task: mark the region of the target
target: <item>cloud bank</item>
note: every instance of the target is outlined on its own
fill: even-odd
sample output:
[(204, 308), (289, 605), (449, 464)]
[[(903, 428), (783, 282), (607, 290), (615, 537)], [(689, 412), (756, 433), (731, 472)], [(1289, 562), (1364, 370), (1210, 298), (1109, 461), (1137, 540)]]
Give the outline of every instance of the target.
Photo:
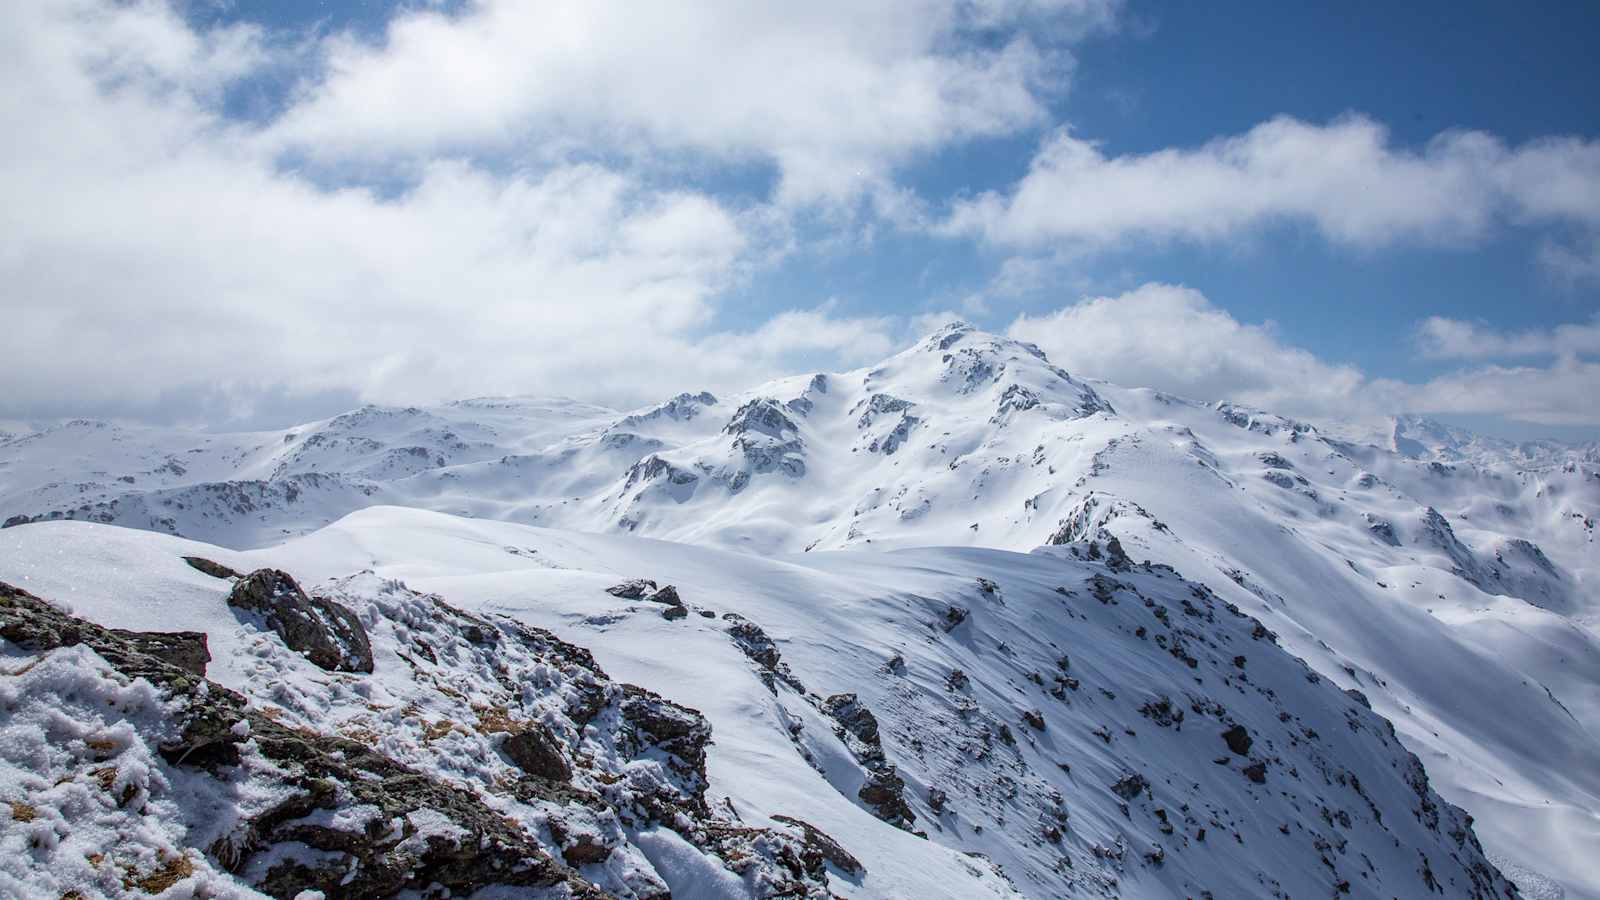
[(1242, 323), (1191, 288), (1153, 282), (1118, 296), (1090, 298), (1042, 316), (1020, 316), (1008, 327), (1009, 336), (1039, 344), (1056, 363), (1070, 370), (1128, 386), (1152, 387), (1200, 400), (1230, 400), (1293, 415), (1356, 420), (1373, 419), (1396, 413), (1497, 415), (1516, 421), (1546, 425), (1600, 425), (1600, 408), (1593, 399), (1600, 377), (1600, 331), (1594, 326), (1565, 326), (1550, 332), (1503, 335), (1477, 325), (1435, 317), (1420, 324), (1417, 338), (1428, 354), (1443, 358), (1481, 360), (1519, 356), (1558, 356), (1549, 367), (1486, 365), (1458, 370), (1418, 384), (1372, 377), (1352, 366), (1328, 362), (1281, 339), (1269, 326)]
[[(1026, 174), (1007, 192), (989, 192), (957, 202), (940, 228), (945, 234), (974, 235), (999, 245), (1027, 248), (1066, 245), (1090, 251), (1136, 239), (1217, 242), (1273, 225), (1302, 225), (1335, 244), (1367, 249), (1401, 243), (1449, 244), (1476, 241), (1503, 227), (1539, 225), (1572, 228), (1589, 239), (1600, 226), (1600, 143), (1572, 138), (1541, 139), (1512, 147), (1492, 135), (1474, 131), (1445, 131), (1418, 152), (1394, 146), (1383, 126), (1365, 117), (1349, 116), (1323, 126), (1279, 116), (1244, 133), (1192, 148), (1108, 157), (1097, 145), (1062, 129), (1045, 140)], [(1580, 278), (1587, 248), (1551, 244), (1546, 261)]]
[[(684, 388), (738, 389), (775, 375), (869, 363), (904, 343), (917, 313), (848, 315), (822, 291), (791, 309), (748, 315), (729, 299), (796, 253), (837, 239), (805, 231), (816, 220), (915, 231), (947, 208), (939, 233), (1013, 251), (993, 282), (1002, 297), (1052, 289), (1052, 256), (1147, 240), (1225, 241), (1277, 223), (1299, 223), (1341, 247), (1481, 241), (1501, 230), (1533, 226), (1549, 234), (1539, 256), (1556, 277), (1578, 284), (1600, 269), (1600, 147), (1578, 139), (1549, 139), (1512, 146), (1481, 132), (1449, 132), (1418, 151), (1394, 146), (1379, 124), (1355, 116), (1322, 126), (1283, 117), (1202, 147), (1114, 157), (1051, 120), (1074, 72), (1073, 42), (1118, 25), (1115, 0), (918, 0), (899, 4), (539, 3), (480, 0), (453, 10), (403, 6), (379, 36), (273, 33), (254, 25), (199, 27), (164, 0), (45, 0), (16, 6), (0, 41), (0, 271), (7, 328), (0, 331), (0, 419), (92, 413), (172, 420), (293, 408), (297, 396), (409, 403), (492, 393), (566, 394), (624, 406)], [(1195, 292), (1153, 284), (1121, 297), (1091, 299), (1011, 326), (1087, 374), (1316, 414), (1374, 408), (1498, 413), (1541, 423), (1595, 422), (1583, 401), (1596, 383), (1594, 323), (1516, 335), (1442, 317), (1421, 323), (1416, 339), (1425, 355), (1468, 365), (1422, 386), (1379, 380), (1283, 344), (1269, 328), (1240, 323)], [(957, 200), (916, 196), (896, 180), (906, 167), (969, 141), (1048, 132), (1029, 170), (1012, 189)], [(270, 83), (281, 89), (264, 113), (241, 117), (235, 102)], [(971, 295), (968, 312), (990, 316), (984, 295)]]

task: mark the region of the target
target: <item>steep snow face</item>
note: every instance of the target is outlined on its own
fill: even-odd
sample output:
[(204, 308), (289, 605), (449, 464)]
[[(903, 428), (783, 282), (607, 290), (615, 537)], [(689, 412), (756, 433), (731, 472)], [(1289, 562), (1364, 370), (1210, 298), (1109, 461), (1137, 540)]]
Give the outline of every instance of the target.
[[(176, 620), (207, 633), (214, 656), (207, 676), (246, 695), (257, 714), (287, 727), (355, 738), (421, 773), (470, 792), (592, 883), (621, 896), (771, 896), (778, 884), (730, 852), (713, 857), (705, 835), (777, 827), (773, 842), (820, 834), (860, 866), (819, 869), (831, 893), (853, 897), (1113, 896), (1168, 897), (1396, 896), (1509, 897), (1517, 894), (1481, 852), (1468, 816), (1435, 794), (1421, 765), (1359, 693), (1343, 691), (1282, 650), (1273, 632), (1208, 589), (1164, 567), (1131, 562), (1116, 543), (1078, 542), (1024, 554), (985, 549), (800, 554), (774, 559), (620, 536), (578, 534), (378, 507), (276, 548), (238, 553), (165, 536), (85, 523), (37, 523), (7, 531), (0, 579), (64, 600), (74, 614), (115, 627), (158, 630)], [(265, 564), (290, 570), (358, 614), (373, 642), (374, 672), (324, 672), (223, 603), (230, 584), (189, 567), (183, 556), (203, 556), (241, 571)], [(710, 725), (704, 807), (722, 826), (669, 818), (646, 827), (614, 817), (617, 793), (696, 790), (660, 753), (628, 756), (607, 730), (614, 690), (593, 679), (602, 670), (704, 714)], [(505, 732), (512, 720), (540, 722), (549, 750), (538, 763), (569, 767), (572, 797), (523, 795)], [(158, 781), (196, 776), (147, 752), (154, 802), (167, 803), (170, 835), (141, 837), (146, 856), (221, 826)], [(10, 645), (0, 702), (45, 704), (68, 657), (55, 650), (36, 665)], [(546, 628), (563, 641), (560, 660), (529, 657), (518, 628)], [(57, 809), (47, 784), (21, 778), (0, 799)], [(162, 740), (160, 714), (122, 725), (129, 748)], [(0, 870), (26, 884), (43, 874), (20, 848)], [(138, 683), (118, 688), (138, 710), (160, 710)], [(15, 741), (0, 741), (0, 765), (26, 766)], [(192, 860), (195, 878), (226, 879), (209, 858)], [(104, 726), (90, 709), (70, 716), (85, 733)], [(0, 841), (22, 840), (16, 826), (0, 823)]]
[[(591, 532), (625, 533), (763, 554), (832, 549), (875, 550), (956, 545), (1026, 551), (1044, 543), (1118, 537), (1131, 556), (1170, 565), (1262, 621), (1325, 678), (1363, 692), (1426, 763), (1442, 794), (1473, 812), (1490, 851), (1526, 867), (1525, 879), (1554, 878), (1574, 897), (1600, 897), (1600, 876), (1577, 861), (1600, 856), (1600, 735), (1600, 656), (1595, 523), (1600, 516), (1600, 472), (1593, 449), (1488, 441), (1411, 419), (1369, 439), (1230, 403), (1199, 402), (1070, 375), (1032, 347), (956, 324), (872, 368), (778, 380), (737, 395), (688, 394), (626, 416), (567, 403), (473, 401), (430, 410), (389, 410), (267, 436), (191, 436), (82, 423), (0, 444), (0, 516), (91, 518), (250, 548), (306, 533), (352, 510), (386, 503)], [(326, 430), (347, 461), (293, 448)], [(404, 447), (427, 447), (428, 465), (395, 463)]]

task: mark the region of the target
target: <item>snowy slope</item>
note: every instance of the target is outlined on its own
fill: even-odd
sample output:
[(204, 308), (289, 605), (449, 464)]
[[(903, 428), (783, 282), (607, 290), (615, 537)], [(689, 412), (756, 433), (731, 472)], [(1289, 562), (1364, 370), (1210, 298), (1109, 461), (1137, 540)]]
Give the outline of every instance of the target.
[[(427, 591), (471, 613), (539, 626), (593, 653), (603, 670), (703, 713), (711, 723), (708, 804), (748, 827), (770, 826), (774, 814), (811, 822), (862, 863), (860, 876), (829, 870), (829, 891), (861, 897), (1094, 896), (1164, 897), (1401, 896), (1501, 897), (1515, 894), (1481, 855), (1466, 815), (1442, 800), (1384, 719), (1282, 650), (1271, 633), (1205, 588), (1163, 568), (1132, 564), (1107, 545), (1079, 543), (1023, 554), (984, 549), (802, 554), (773, 559), (626, 537), (579, 534), (379, 507), (282, 546), (240, 553), (155, 534), (84, 523), (36, 523), (7, 531), (0, 577), (102, 625), (139, 630), (183, 626), (207, 633), (213, 657), (207, 676), (246, 695), (285, 725), (360, 736), (400, 761), (479, 794), (560, 853), (547, 822), (582, 818), (581, 808), (507, 799), (493, 788), (508, 770), (491, 734), (450, 724), (483, 718), (472, 702), (495, 682), (458, 653)], [(292, 570), (359, 614), (374, 642), (374, 673), (324, 673), (222, 602), (230, 584), (190, 568), (182, 556), (199, 554), (241, 570), (267, 564)], [(583, 877), (617, 893), (662, 881), (678, 896), (744, 896), (750, 887), (657, 827), (619, 833), (610, 859), (578, 867)], [(661, 604), (613, 596), (605, 589), (639, 576), (673, 584), (691, 614), (670, 619)], [(887, 770), (904, 806), (893, 816), (861, 797), (863, 784)], [(28, 698), (27, 676), (9, 662), (6, 689)], [(27, 852), (4, 864), (27, 884)], [(522, 703), (543, 704), (540, 686), (525, 687)], [(164, 766), (156, 779), (179, 780), (182, 767)], [(0, 845), (20, 839), (0, 829)]]
[[(1584, 861), (1600, 856), (1600, 605), (1594, 523), (1600, 515), (1600, 472), (1593, 447), (1497, 442), (1408, 417), (1367, 437), (1221, 402), (1200, 402), (1069, 374), (1032, 347), (955, 324), (872, 368), (784, 379), (735, 395), (688, 394), (628, 415), (563, 402), (475, 401), (427, 410), (369, 409), (281, 434), (189, 436), (81, 422), (0, 444), (0, 515), (21, 519), (69, 516), (176, 533), (242, 549), (310, 532), (350, 511), (387, 503), (594, 533), (623, 533), (759, 554), (961, 545), (1026, 552), (1042, 544), (1117, 536), (1133, 558), (1170, 565), (1265, 623), (1289, 650), (1341, 687), (1361, 690), (1424, 761), (1443, 795), (1473, 812), (1489, 852), (1524, 868), (1524, 886), (1554, 879), (1573, 897), (1600, 898), (1600, 875)], [(174, 459), (189, 475), (161, 472)]]

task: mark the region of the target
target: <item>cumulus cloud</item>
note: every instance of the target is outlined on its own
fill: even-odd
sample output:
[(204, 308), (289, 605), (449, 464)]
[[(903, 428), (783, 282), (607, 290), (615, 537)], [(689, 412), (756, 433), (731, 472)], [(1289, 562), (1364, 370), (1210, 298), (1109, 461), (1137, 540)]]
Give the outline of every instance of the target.
[(198, 32), (164, 4), (68, 0), (13, 9), (0, 39), (0, 115), (9, 136), (0, 145), (0, 260), (8, 327), (0, 332), (0, 416), (29, 416), (92, 408), (171, 417), (174, 401), (248, 410), (253, 398), (336, 394), (397, 403), (482, 393), (565, 393), (618, 403), (639, 402), (673, 387), (725, 387), (776, 373), (795, 355), (851, 360), (882, 343), (883, 321), (841, 318), (828, 309), (797, 312), (752, 333), (716, 336), (716, 297), (771, 254), (775, 219), (767, 209), (734, 207), (698, 191), (657, 185), (627, 169), (575, 163), (494, 171), (462, 158), (427, 159), (406, 189), (391, 197), (365, 189), (320, 187), (285, 166), (250, 127), (219, 115), (216, 100), (226, 83), (270, 62), (256, 30), (233, 28)]
[[(1548, 367), (1494, 365), (1457, 370), (1417, 384), (1370, 376), (1353, 366), (1326, 361), (1281, 339), (1270, 325), (1242, 323), (1194, 289), (1166, 284), (1148, 284), (1118, 296), (1090, 298), (1042, 316), (1019, 316), (1007, 331), (1012, 337), (1038, 344), (1059, 364), (1075, 372), (1129, 386), (1147, 386), (1202, 400), (1227, 399), (1287, 414), (1354, 420), (1373, 419), (1400, 412), (1482, 414), (1547, 425), (1600, 425), (1600, 410), (1593, 402), (1594, 387), (1600, 384), (1600, 365), (1565, 352)], [(1569, 326), (1543, 335), (1495, 336), (1472, 325), (1431, 318), (1419, 330), (1445, 357), (1470, 358), (1527, 354), (1528, 346), (1540, 348), (1530, 355), (1561, 353), (1560, 347), (1593, 349), (1593, 326)]]
[(1428, 357), (1439, 359), (1498, 359), (1522, 357), (1600, 355), (1600, 316), (1586, 324), (1563, 324), (1551, 329), (1516, 332), (1501, 332), (1479, 323), (1434, 316), (1425, 320), (1418, 326), (1417, 341), (1420, 348)]
[(1044, 98), (1061, 88), (1072, 61), (1062, 48), (1016, 32), (1018, 23), (1047, 23), (1039, 34), (1069, 34), (1111, 22), (1114, 0), (912, 0), (905, 2), (752, 3), (735, 0), (634, 3), (612, 0), (537, 3), (481, 0), (454, 14), (419, 7), (395, 18), (377, 43), (347, 35), (322, 45), (323, 64), (302, 87), (300, 99), (263, 138), (314, 157), (383, 159), (464, 151), (554, 152), (599, 141), (610, 151), (648, 155), (676, 149), (710, 154), (721, 160), (775, 165), (782, 176), (778, 199), (791, 202), (841, 201), (865, 191), (892, 193), (891, 171), (909, 158), (957, 141), (1012, 132), (1045, 120)]
[(1600, 226), (1600, 142), (1569, 138), (1540, 139), (1513, 147), (1489, 134), (1472, 131), (1446, 131), (1418, 151), (1396, 146), (1379, 122), (1351, 115), (1322, 126), (1280, 116), (1239, 134), (1189, 149), (1167, 149), (1151, 153), (1109, 156), (1096, 144), (1062, 129), (1046, 139), (1028, 172), (1009, 192), (989, 192), (957, 202), (940, 228), (945, 234), (976, 235), (1003, 246), (1101, 248), (1131, 239), (1218, 241), (1279, 223), (1307, 226), (1335, 244), (1368, 248), (1400, 242), (1457, 243), (1480, 239), (1497, 227), (1538, 225), (1590, 231)]

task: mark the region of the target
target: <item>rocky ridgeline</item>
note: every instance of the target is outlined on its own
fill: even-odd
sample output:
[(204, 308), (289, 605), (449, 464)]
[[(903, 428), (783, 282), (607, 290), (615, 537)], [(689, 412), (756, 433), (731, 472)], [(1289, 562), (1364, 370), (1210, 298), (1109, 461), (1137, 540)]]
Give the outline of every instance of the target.
[[(793, 818), (762, 828), (727, 818), (707, 806), (705, 752), (712, 730), (702, 715), (642, 688), (612, 681), (586, 652), (543, 631), (506, 620), (480, 618), (368, 574), (343, 580), (334, 591), (341, 599), (308, 597), (286, 573), (266, 569), (242, 576), (203, 560), (190, 561), (210, 574), (237, 579), (229, 603), (243, 616), (276, 632), (286, 647), (337, 680), (319, 686), (261, 683), (246, 696), (203, 678), (209, 656), (205, 634), (118, 632), (75, 617), (21, 589), (0, 583), (0, 638), (28, 659), (3, 697), (7, 717), (49, 716), (62, 665), (108, 685), (145, 685), (144, 713), (114, 710), (102, 736), (58, 740), (50, 763), (5, 790), (14, 820), (27, 822), (40, 871), (57, 868), (76, 879), (69, 895), (154, 893), (182, 883), (220, 896), (229, 876), (269, 896), (289, 899), (314, 890), (328, 897), (459, 896), (492, 887), (542, 890), (536, 896), (668, 898), (670, 893), (631, 838), (665, 826), (744, 882), (754, 896), (825, 897), (827, 864), (859, 876), (861, 866), (820, 829)], [(386, 694), (369, 680), (387, 674), (387, 685), (416, 684), (401, 710), (361, 698)], [(87, 856), (70, 837), (92, 823), (116, 836)], [(147, 836), (150, 814), (165, 814), (166, 842)]]

